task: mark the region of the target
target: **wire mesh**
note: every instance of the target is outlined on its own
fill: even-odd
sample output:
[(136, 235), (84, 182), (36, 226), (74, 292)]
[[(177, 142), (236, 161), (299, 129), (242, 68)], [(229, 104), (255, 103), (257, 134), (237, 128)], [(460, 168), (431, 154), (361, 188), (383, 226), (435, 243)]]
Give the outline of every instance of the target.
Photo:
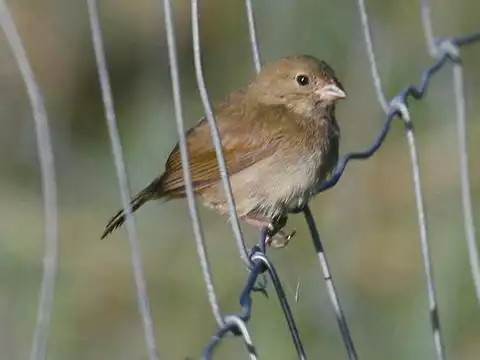
[[(425, 95), (432, 77), (448, 63), (452, 63), (457, 124), (458, 146), (464, 223), (471, 270), (477, 297), (480, 303), (480, 266), (476, 242), (470, 190), (466, 136), (466, 110), (462, 69), (459, 47), (480, 41), (480, 32), (469, 35), (435, 39), (430, 16), (431, 10), (428, 0), (421, 0), (420, 9), (428, 52), (436, 61), (422, 73), (418, 86), (409, 85), (404, 88), (388, 102), (383, 90), (370, 31), (368, 14), (364, 0), (357, 0), (371, 73), (378, 102), (386, 114), (385, 120), (373, 143), (364, 151), (350, 152), (341, 157), (331, 177), (318, 186), (317, 193), (328, 190), (337, 184), (350, 160), (360, 160), (369, 158), (382, 146), (394, 119), (400, 118), (404, 122), (411, 163), (421, 248), (425, 275), (432, 332), (437, 358), (445, 359), (429, 246), (420, 176), (420, 170), (413, 123), (409, 111), (408, 98), (421, 100)], [(210, 359), (225, 335), (232, 333), (244, 339), (250, 360), (259, 358), (248, 327), (253, 305), (252, 292), (265, 290), (266, 283), (258, 286), (258, 278), (266, 273), (271, 281), (282, 309), (299, 359), (307, 358), (297, 326), (275, 267), (268, 257), (265, 242), (268, 229), (262, 229), (258, 245), (249, 250), (244, 241), (237, 216), (220, 139), (203, 76), (201, 53), (198, 0), (191, 0), (191, 18), (196, 76), (199, 90), (216, 149), (219, 169), (227, 196), (231, 223), (240, 257), (248, 267), (248, 276), (239, 298), (241, 313), (234, 315), (223, 315), (220, 310), (214, 287), (201, 225), (198, 217), (188, 164), (188, 155), (182, 110), (182, 104), (171, 0), (164, 0), (164, 11), (175, 112), (188, 204), (199, 257), (213, 315), (219, 327), (203, 352), (203, 358)], [(55, 176), (52, 150), (47, 117), (41, 94), (14, 23), (4, 1), (0, 0), (0, 24), (6, 36), (25, 82), (35, 121), (43, 191), (45, 219), (45, 244), (44, 267), (35, 331), (30, 358), (34, 360), (45, 358), (49, 324), (52, 311), (58, 251), (58, 229)], [(116, 120), (100, 26), (96, 0), (87, 0), (92, 37), (105, 112), (123, 207), (127, 214), (126, 223), (132, 258), (133, 273), (148, 355), (151, 360), (159, 358), (133, 218), (130, 210), (128, 184)], [(328, 263), (315, 221), (307, 204), (292, 212), (303, 212), (308, 225), (329, 296), (349, 359), (357, 359), (357, 355)], [(245, 6), (255, 71), (259, 73), (261, 66), (260, 53), (256, 36), (253, 6), (251, 0), (245, 0)]]

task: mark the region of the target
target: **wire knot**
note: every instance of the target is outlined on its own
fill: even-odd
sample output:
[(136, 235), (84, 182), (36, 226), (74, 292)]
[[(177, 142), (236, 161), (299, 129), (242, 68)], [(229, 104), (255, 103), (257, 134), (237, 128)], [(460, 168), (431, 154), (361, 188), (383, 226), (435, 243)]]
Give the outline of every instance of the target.
[(224, 317), (224, 323), (222, 327), (218, 329), (217, 334), (213, 337), (211, 342), (206, 347), (203, 354), (202, 359), (211, 359), (213, 354), (214, 349), (225, 335), (230, 332), (234, 335), (243, 337), (246, 347), (251, 359), (257, 359), (257, 353), (250, 334), (248, 330), (247, 326), (244, 320), (240, 317), (236, 315), (228, 315)]
[(451, 61), (456, 62), (460, 62), (460, 51), (459, 47), (452, 38), (444, 38), (439, 40), (438, 39), (435, 49), (435, 53), (433, 54), (436, 58), (440, 58), (446, 55)]
[(390, 100), (388, 113), (393, 115), (397, 115), (403, 120), (406, 127), (410, 130), (412, 129), (413, 125), (410, 114), (409, 109), (406, 103), (402, 97), (397, 95), (391, 101)]

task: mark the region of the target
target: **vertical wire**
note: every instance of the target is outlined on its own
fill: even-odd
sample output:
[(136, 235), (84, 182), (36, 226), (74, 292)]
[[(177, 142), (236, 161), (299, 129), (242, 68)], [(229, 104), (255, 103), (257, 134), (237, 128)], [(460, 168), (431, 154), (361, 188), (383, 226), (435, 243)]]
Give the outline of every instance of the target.
[[(422, 255), (427, 285), (428, 300), (429, 306), (431, 327), (433, 332), (435, 349), (436, 349), (437, 359), (441, 360), (445, 359), (444, 348), (440, 326), (434, 281), (431, 257), (431, 253), (429, 248), (426, 222), (423, 196), (421, 186), (419, 165), (417, 148), (416, 148), (414, 132), (412, 127), (407, 129), (406, 134), (410, 155), (412, 167), (412, 172), (418, 219)], [(408, 118), (404, 120), (410, 121)]]
[(304, 215), (310, 231), (315, 249), (327, 288), (327, 292), (331, 303), (334, 310), (337, 322), (341, 332), (343, 341), (347, 351), (350, 360), (356, 360), (358, 357), (355, 348), (347, 323), (334, 283), (333, 277), (331, 273), (327, 259), (315, 221), (308, 205), (304, 208)]
[(437, 56), (438, 51), (436, 46), (433, 32), (433, 28), (431, 18), (431, 10), (429, 0), (420, 0), (420, 5), (422, 24), (424, 30), (424, 34), (429, 54), (433, 57)]
[[(456, 112), (457, 137), (459, 158), (461, 189), (461, 194), (464, 223), (471, 274), (474, 284), (477, 300), (480, 305), (480, 262), (478, 248), (476, 241), (475, 230), (470, 189), (467, 143), (466, 128), (466, 110), (463, 80), (463, 69), (461, 63), (455, 62), (453, 65), (453, 89), (455, 98)], [(421, 6), (422, 24), (427, 45), (431, 56), (434, 57), (438, 55), (439, 51), (435, 42), (430, 9), (429, 0), (421, 0)], [(452, 43), (445, 47), (444, 51), (458, 52), (458, 47)]]
[(464, 218), (464, 223), (470, 266), (477, 299), (480, 305), (480, 266), (479, 255), (475, 233), (476, 233), (472, 208), (472, 199), (470, 191), (471, 188), (469, 178), (466, 120), (466, 110), (464, 90), (464, 84), (463, 69), (461, 64), (455, 63), (453, 66), (454, 92), (455, 96), (456, 108), (458, 147), (460, 167), (461, 185), (461, 193)]
[(367, 13), (365, 4), (365, 0), (358, 0), (358, 4), (362, 25), (364, 40), (367, 50), (371, 73), (373, 79), (374, 85), (376, 92), (377, 98), (381, 106), (385, 113), (389, 112), (388, 111), (388, 103), (384, 94), (376, 60), (376, 58), (371, 37), (370, 27)]
[(381, 80), (379, 75), (369, 29), (369, 22), (364, 0), (358, 0), (359, 8), (367, 51), (378, 100), (385, 112), (388, 113), (389, 107), (396, 106), (400, 112), (406, 124), (407, 128), (406, 135), (409, 147), (411, 159), (412, 173), (414, 185), (420, 236), (421, 247), (428, 297), (430, 316), (430, 322), (433, 334), (435, 347), (438, 359), (444, 360), (444, 350), (438, 314), (437, 300), (434, 282), (430, 251), (428, 241), (427, 228), (425, 218), (424, 204), (419, 171), (418, 157), (412, 125), (408, 110), (404, 102), (396, 104), (388, 105), (382, 90), (381, 84)]
[(257, 74), (260, 72), (261, 66), (261, 61), (256, 33), (252, 1), (250, 0), (245, 0), (246, 10), (248, 22), (249, 34), (252, 53), (255, 70)]
[(44, 198), (45, 247), (43, 261), (43, 273), (37, 312), (37, 316), (30, 356), (30, 360), (44, 360), (46, 353), (46, 346), (53, 306), (55, 282), (58, 266), (58, 219), (57, 196), (54, 162), (48, 119), (42, 95), (37, 83), (22, 42), (5, 1), (0, 0), (0, 23), (19, 68), (26, 87), (34, 118), (37, 143), (37, 148), (40, 166), (43, 200)]
[(158, 352), (155, 341), (155, 336), (146, 285), (143, 274), (142, 263), (136, 232), (129, 199), (128, 182), (123, 157), (123, 153), (118, 131), (108, 71), (105, 56), (105, 52), (101, 33), (97, 3), (97, 0), (87, 0), (88, 11), (89, 15), (93, 44), (99, 77), (105, 113), (112, 150), (118, 183), (123, 207), (126, 213), (126, 224), (128, 239), (131, 249), (131, 256), (138, 306), (141, 317), (148, 354), (150, 360), (158, 360)]
[(202, 271), (207, 290), (207, 293), (214, 317), (219, 326), (223, 326), (223, 322), (213, 284), (212, 276), (206, 251), (204, 237), (198, 214), (189, 166), (189, 156), (184, 126), (184, 122), (182, 106), (177, 54), (171, 0), (164, 0), (164, 14), (168, 48), (171, 79), (175, 111), (175, 116), (179, 141), (179, 147), (182, 164), (182, 169), (189, 211), (196, 243), (198, 255), (200, 260)]
[(218, 126), (215, 120), (210, 102), (203, 75), (199, 28), (199, 13), (197, 0), (191, 0), (191, 16), (193, 44), (195, 69), (198, 87), (204, 108), (206, 118), (210, 128), (212, 140), (214, 145), (222, 183), (225, 191), (228, 205), (229, 218), (236, 241), (237, 247), (241, 258), (248, 267), (251, 267), (251, 262), (247, 253), (246, 245), (244, 241), (236, 211), (235, 202), (232, 191), (225, 159), (221, 142)]

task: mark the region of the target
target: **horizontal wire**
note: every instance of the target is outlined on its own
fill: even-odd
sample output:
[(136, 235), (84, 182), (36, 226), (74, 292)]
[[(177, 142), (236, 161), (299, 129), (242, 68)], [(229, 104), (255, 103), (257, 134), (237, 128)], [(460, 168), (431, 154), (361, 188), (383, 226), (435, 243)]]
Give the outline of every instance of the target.
[(58, 270), (58, 222), (57, 189), (55, 177), (54, 159), (47, 115), (42, 94), (37, 83), (22, 42), (8, 8), (4, 0), (0, 0), (0, 23), (19, 68), (26, 87), (34, 118), (41, 177), (43, 199), (44, 203), (45, 243), (43, 262), (43, 272), (38, 305), (36, 322), (30, 356), (30, 360), (43, 360), (46, 356), (46, 347), (48, 334), (53, 308), (56, 275)]
[(480, 32), (476, 32), (468, 35), (458, 36), (452, 37), (452, 42), (458, 46), (462, 46), (470, 44), (474, 42), (476, 42), (480, 41)]
[(148, 354), (150, 360), (158, 360), (158, 352), (155, 340), (155, 335), (145, 280), (144, 279), (141, 257), (129, 197), (128, 183), (123, 156), (123, 152), (119, 135), (109, 77), (105, 56), (105, 52), (101, 33), (97, 1), (95, 0), (87, 0), (88, 11), (90, 20), (91, 32), (101, 90), (105, 113), (115, 166), (122, 204), (126, 214), (126, 225), (129, 243), (131, 250), (131, 256), (138, 306), (141, 317)]
[[(331, 176), (316, 187), (315, 193), (323, 192), (335, 186), (341, 178), (350, 160), (364, 160), (369, 158), (376, 153), (383, 143), (390, 129), (391, 122), (401, 114), (394, 108), (390, 108), (382, 125), (380, 130), (371, 145), (366, 150), (354, 152), (348, 152), (343, 155), (338, 162)], [(426, 95), (432, 76), (442, 68), (451, 58), (446, 52), (434, 62), (435, 63), (422, 72), (421, 78), (418, 86), (413, 85), (409, 85), (401, 90), (398, 94), (394, 96), (391, 102), (398, 101), (408, 104), (408, 97), (412, 97), (416, 100), (420, 100)], [(452, 43), (458, 46), (463, 46), (480, 41), (480, 33), (472, 35), (456, 37), (451, 38)]]

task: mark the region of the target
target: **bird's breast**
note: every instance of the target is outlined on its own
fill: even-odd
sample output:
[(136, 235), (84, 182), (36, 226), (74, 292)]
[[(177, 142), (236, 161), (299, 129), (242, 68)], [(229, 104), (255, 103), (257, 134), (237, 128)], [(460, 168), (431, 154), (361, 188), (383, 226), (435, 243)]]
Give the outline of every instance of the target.
[(324, 127), (317, 128), (309, 134), (313, 136), (307, 137), (307, 141), (303, 142), (303, 149), (299, 153), (299, 158), (292, 162), (292, 167), (286, 174), (292, 182), (286, 181), (290, 183), (290, 188), (284, 193), (285, 201), (289, 207), (293, 207), (301, 205), (305, 203), (314, 195), (314, 191), (317, 185), (326, 179), (333, 170), (338, 160), (339, 141), (338, 132), (331, 129), (334, 124), (326, 123)]

